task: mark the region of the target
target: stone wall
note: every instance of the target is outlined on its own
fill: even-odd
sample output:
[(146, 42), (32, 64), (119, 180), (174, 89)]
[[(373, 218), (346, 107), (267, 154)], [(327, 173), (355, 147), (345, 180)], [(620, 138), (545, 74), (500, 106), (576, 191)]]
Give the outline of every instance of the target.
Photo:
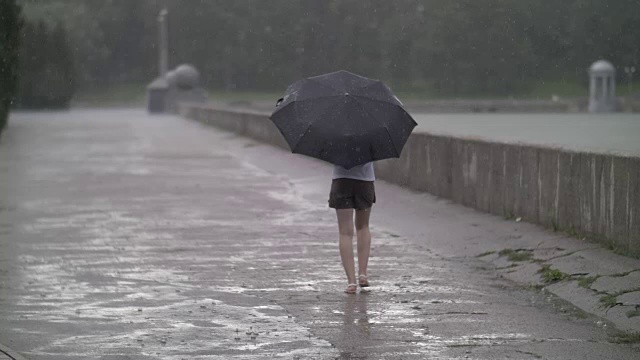
[[(555, 231), (564, 231), (572, 235), (602, 243), (626, 255), (640, 256), (640, 158), (582, 152), (518, 144), (509, 144), (420, 133), (413, 133), (399, 158), (375, 162), (377, 177), (418, 191), (424, 191), (482, 211), (509, 218), (540, 224)], [(182, 104), (179, 111), (183, 116), (268, 143), (289, 150), (286, 142), (264, 112), (218, 109), (196, 104)]]

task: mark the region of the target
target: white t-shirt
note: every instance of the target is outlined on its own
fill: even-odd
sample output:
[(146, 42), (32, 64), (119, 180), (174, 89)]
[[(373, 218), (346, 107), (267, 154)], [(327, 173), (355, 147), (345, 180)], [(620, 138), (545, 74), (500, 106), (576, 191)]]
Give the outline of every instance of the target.
[(333, 179), (346, 178), (365, 181), (375, 181), (375, 176), (374, 171), (373, 162), (369, 162), (362, 165), (358, 165), (350, 169), (346, 169), (338, 165), (334, 165), (333, 175)]

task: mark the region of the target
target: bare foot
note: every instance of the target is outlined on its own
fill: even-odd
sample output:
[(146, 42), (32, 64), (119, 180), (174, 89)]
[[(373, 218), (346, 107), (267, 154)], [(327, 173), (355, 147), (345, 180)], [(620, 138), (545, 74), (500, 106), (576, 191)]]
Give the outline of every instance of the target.
[(348, 294), (355, 294), (357, 290), (357, 285), (355, 284), (348, 284), (348, 285), (344, 292)]
[(362, 287), (369, 287), (369, 283), (366, 275), (359, 275), (359, 286)]

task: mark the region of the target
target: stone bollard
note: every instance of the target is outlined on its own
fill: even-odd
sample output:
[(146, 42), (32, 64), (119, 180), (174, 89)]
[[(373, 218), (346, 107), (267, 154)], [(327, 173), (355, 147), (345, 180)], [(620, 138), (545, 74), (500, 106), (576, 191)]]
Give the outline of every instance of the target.
[(147, 108), (149, 113), (178, 113), (178, 104), (181, 102), (204, 102), (207, 98), (207, 94), (205, 90), (199, 86), (200, 78), (200, 73), (191, 65), (187, 64), (183, 64), (172, 70), (167, 72), (166, 76), (157, 78), (147, 87)]
[(167, 111), (167, 101), (169, 93), (169, 85), (166, 79), (161, 77), (155, 79), (152, 83), (148, 85), (147, 90), (147, 109), (149, 113), (163, 113)]
[(205, 102), (207, 98), (207, 92), (199, 86), (200, 80), (200, 75), (196, 68), (189, 64), (182, 64), (166, 74), (169, 86), (168, 99), (168, 106), (167, 111), (175, 114), (178, 110), (178, 103), (183, 102)]

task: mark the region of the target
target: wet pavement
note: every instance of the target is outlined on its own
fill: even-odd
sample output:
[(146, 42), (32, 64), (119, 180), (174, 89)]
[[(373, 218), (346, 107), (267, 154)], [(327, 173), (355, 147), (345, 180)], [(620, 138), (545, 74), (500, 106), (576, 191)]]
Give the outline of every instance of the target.
[[(399, 219), (413, 205), (390, 195), (403, 190), (382, 183), (376, 184), (380, 194), (372, 219), (373, 244), (370, 265), (371, 290), (354, 296), (341, 293), (346, 284), (337, 249), (335, 215), (326, 205), (331, 169), (327, 165), (172, 116), (149, 116), (137, 110), (88, 111), (12, 114), (10, 126), (0, 141), (0, 272), (0, 341), (29, 359), (428, 359), (637, 359), (639, 346), (612, 343), (612, 326), (547, 293), (525, 288), (505, 278), (480, 258), (460, 255), (461, 251), (440, 251), (438, 242), (472, 243), (482, 231), (467, 222), (474, 212), (459, 211), (460, 227), (468, 228), (469, 237), (461, 238), (438, 227), (439, 217), (451, 210), (446, 202), (431, 199), (435, 210), (409, 227)], [(429, 200), (415, 193), (416, 202)]]

